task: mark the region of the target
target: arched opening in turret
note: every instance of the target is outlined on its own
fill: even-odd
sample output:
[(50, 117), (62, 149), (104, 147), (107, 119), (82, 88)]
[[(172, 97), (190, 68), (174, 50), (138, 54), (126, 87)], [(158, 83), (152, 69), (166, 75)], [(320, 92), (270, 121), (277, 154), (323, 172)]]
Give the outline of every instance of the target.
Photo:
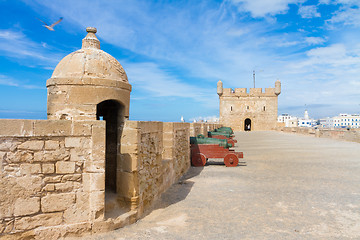
[(106, 137), (105, 160), (105, 189), (107, 193), (117, 193), (117, 159), (120, 152), (120, 138), (123, 126), (124, 120), (124, 106), (117, 101), (113, 100), (107, 100), (97, 104), (97, 115), (96, 113), (97, 120), (106, 120)]
[(244, 131), (251, 131), (251, 119), (247, 118), (246, 118), (244, 122)]

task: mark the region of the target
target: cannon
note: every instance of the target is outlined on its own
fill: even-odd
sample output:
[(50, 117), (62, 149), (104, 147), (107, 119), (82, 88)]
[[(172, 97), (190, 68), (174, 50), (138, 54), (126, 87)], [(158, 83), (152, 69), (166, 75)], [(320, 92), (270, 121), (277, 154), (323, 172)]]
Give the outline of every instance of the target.
[(193, 166), (205, 166), (207, 162), (208, 158), (224, 158), (224, 164), (228, 167), (233, 167), (237, 166), (239, 162), (239, 158), (243, 158), (243, 152), (235, 152), (235, 150), (229, 149), (233, 145), (228, 143), (227, 139), (206, 138), (202, 135), (198, 135), (197, 137), (190, 137), (191, 151), (191, 162)]
[(220, 139), (212, 138), (208, 138), (201, 134), (200, 134), (196, 137), (190, 137), (190, 144), (217, 144), (222, 147), (226, 148), (230, 148), (234, 146), (233, 145), (228, 143), (227, 139)]
[(232, 134), (225, 132), (209, 131), (208, 134), (209, 137), (216, 136), (220, 136), (218, 135), (224, 136), (228, 138), (232, 137)]
[(229, 141), (227, 142), (233, 145), (231, 146), (235, 146), (235, 143), (237, 143), (237, 140), (233, 139), (233, 138), (232, 134), (224, 132), (208, 132), (208, 137), (213, 138), (222, 139), (226, 139)]
[(228, 133), (232, 135), (233, 133), (233, 129), (232, 131), (231, 127), (222, 127), (215, 129), (215, 132), (223, 132)]

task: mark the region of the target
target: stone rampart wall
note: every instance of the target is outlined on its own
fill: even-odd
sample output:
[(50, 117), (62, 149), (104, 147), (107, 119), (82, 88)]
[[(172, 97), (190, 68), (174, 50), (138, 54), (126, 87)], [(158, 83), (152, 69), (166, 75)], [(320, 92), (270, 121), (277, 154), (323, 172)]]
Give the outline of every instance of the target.
[(101, 232), (115, 229), (134, 222), (143, 216), (145, 212), (151, 210), (153, 202), (188, 170), (190, 166), (190, 148), (189, 137), (199, 134), (207, 134), (207, 131), (219, 127), (219, 124), (197, 123), (175, 123), (126, 121), (121, 134), (120, 155), (118, 153), (116, 181), (117, 185), (116, 201), (122, 202), (129, 207), (129, 213), (119, 216), (110, 213), (111, 217), (106, 216), (105, 189), (105, 121), (32, 120), (0, 120), (0, 167), (1, 171), (0, 188), (0, 238), (4, 237), (16, 239), (20, 238), (55, 239), (66, 236), (79, 235), (84, 233)]
[(61, 236), (62, 232), (77, 234), (91, 229), (91, 223), (103, 217), (104, 205), (104, 181), (105, 173), (104, 169), (105, 123), (100, 121), (73, 122), (67, 121), (29, 120), (0, 120), (0, 154), (1, 166), (0, 193), (0, 236), (6, 234), (15, 234), (13, 238), (24, 237), (46, 239), (49, 233), (53, 239)]
[[(153, 202), (189, 169), (190, 165), (190, 146), (189, 137), (201, 134), (207, 134), (207, 129), (212, 130), (220, 126), (219, 124), (201, 123), (144, 122), (138, 121), (126, 121), (121, 139), (121, 152), (123, 156), (128, 162), (123, 164), (130, 167), (125, 171), (119, 173), (121, 176), (118, 184), (123, 189), (117, 189), (125, 201), (129, 202), (137, 208), (139, 217), (147, 210), (150, 209)], [(135, 185), (126, 185), (126, 182), (133, 182)]]
[(286, 127), (282, 128), (277, 129), (284, 132), (295, 133), (296, 133), (308, 135), (312, 135), (316, 137), (325, 138), (329, 138), (341, 140), (355, 142), (359, 142), (360, 144), (360, 130), (358, 129), (349, 129), (351, 130), (343, 129), (317, 129), (301, 127)]
[(208, 135), (208, 131), (212, 131), (217, 128), (221, 127), (222, 125), (218, 123), (203, 123), (199, 122), (201, 123), (190, 123), (190, 136), (196, 136), (200, 134), (203, 134), (206, 138)]

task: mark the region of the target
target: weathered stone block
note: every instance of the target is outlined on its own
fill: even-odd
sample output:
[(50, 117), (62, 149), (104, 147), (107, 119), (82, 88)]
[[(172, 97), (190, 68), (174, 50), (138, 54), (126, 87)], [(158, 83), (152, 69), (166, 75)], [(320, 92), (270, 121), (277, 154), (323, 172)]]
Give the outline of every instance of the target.
[(71, 121), (63, 120), (38, 120), (34, 122), (34, 134), (37, 136), (63, 136), (70, 135), (71, 133)]
[(0, 152), (0, 171), (1, 173), (2, 169), (4, 158), (6, 154), (6, 152)]
[(23, 143), (18, 146), (18, 149), (25, 150), (32, 150), (34, 151), (43, 149), (44, 145), (44, 141), (32, 140), (34, 141), (29, 140), (31, 141), (27, 141)]
[(44, 191), (49, 192), (55, 191), (55, 184), (47, 184), (46, 186), (45, 184)]
[(17, 151), (15, 152), (8, 152), (7, 155), (7, 162), (11, 163), (28, 162), (32, 162), (34, 158), (33, 154), (31, 152), (25, 151)]
[(128, 198), (132, 197), (135, 188), (135, 184), (138, 182), (135, 173), (121, 172), (118, 171), (117, 174), (117, 192), (119, 196)]
[(92, 121), (88, 121), (84, 122), (85, 121), (76, 122), (78, 121), (73, 121), (72, 132), (73, 135), (85, 136), (89, 136), (91, 135), (92, 127)]
[(11, 220), (4, 221), (0, 221), (0, 234), (5, 234), (10, 233), (13, 229), (14, 223), (14, 219), (9, 219)]
[(55, 176), (45, 177), (44, 180), (45, 183), (54, 183), (61, 182), (62, 176), (60, 175)]
[(70, 159), (70, 152), (63, 148), (53, 151), (49, 151), (44, 154), (43, 153), (43, 157), (42, 161), (47, 162), (62, 161), (66, 161)]
[(105, 191), (96, 191), (90, 193), (90, 208), (93, 213), (93, 216), (95, 220), (98, 219), (103, 219), (104, 217), (105, 199)]
[(120, 154), (122, 155), (118, 155), (118, 161), (117, 163), (120, 169), (125, 172), (132, 172), (137, 170), (138, 166), (138, 162), (137, 155), (135, 154)]
[(122, 143), (121, 146), (121, 153), (127, 153), (131, 154), (131, 153), (135, 154), (138, 153), (138, 144), (126, 145)]
[(71, 149), (70, 150), (70, 160), (73, 161), (81, 161), (90, 160), (91, 153), (91, 149), (89, 148), (73, 148)]
[(89, 172), (87, 173), (96, 172), (104, 172), (105, 170), (105, 160), (101, 161), (86, 161), (84, 164), (84, 172)]
[(33, 160), (36, 162), (40, 162), (44, 160), (45, 155), (44, 152), (40, 151), (41, 152), (35, 152), (33, 156)]
[(105, 162), (105, 133), (106, 131), (105, 126), (105, 122), (98, 121), (103, 124), (99, 125), (94, 125), (92, 128), (92, 134), (91, 138), (92, 144), (92, 160), (98, 161), (100, 160), (104, 160)]
[(45, 149), (48, 150), (54, 150), (59, 149), (60, 145), (60, 142), (59, 141), (49, 140), (45, 142)]
[(59, 161), (60, 162), (56, 162), (56, 173), (62, 174), (71, 173), (75, 173), (75, 162)]
[(76, 195), (76, 204), (73, 205), (66, 210), (65, 211), (63, 216), (64, 218), (65, 223), (73, 223), (89, 221), (90, 215), (90, 195), (89, 193), (81, 192), (77, 192)]
[(27, 175), (22, 177), (17, 177), (16, 180), (17, 185), (18, 185), (22, 188), (24, 189), (22, 190), (30, 193), (33, 194), (40, 192), (42, 187), (42, 178), (38, 176), (31, 176)]
[(0, 122), (0, 136), (32, 136), (33, 132), (33, 120), (13, 119), (1, 119)]
[(54, 164), (50, 163), (43, 163), (42, 166), (42, 173), (45, 174), (51, 174), (55, 172), (55, 168)]
[(61, 212), (57, 212), (59, 213), (53, 213), (41, 214), (30, 217), (26, 217), (20, 218), (15, 220), (15, 229), (18, 230), (28, 230), (41, 226), (52, 226), (59, 225), (62, 221), (62, 217), (63, 213)]
[(81, 147), (81, 139), (83, 138), (79, 137), (66, 137), (65, 140), (65, 147), (73, 147), (77, 148)]
[(40, 211), (40, 198), (38, 197), (34, 197), (32, 198), (28, 198), (24, 199), (20, 198), (15, 200), (14, 213), (15, 216), (21, 216), (28, 215), (36, 213)]
[(40, 164), (34, 163), (30, 164), (28, 163), (24, 163), (26, 164), (21, 164), (20, 167), (20, 171), (22, 175), (38, 174), (41, 173), (41, 168)]
[(84, 191), (88, 192), (97, 191), (101, 191), (105, 190), (105, 174), (104, 172), (102, 173), (83, 173), (83, 185)]
[(59, 193), (55, 194), (49, 194), (44, 197), (41, 198), (41, 208), (42, 212), (49, 212), (62, 211), (66, 209), (72, 205), (75, 201), (75, 193)]
[(68, 175), (64, 175), (62, 178), (62, 180), (63, 182), (68, 181), (81, 181), (82, 175), (83, 174), (70, 174)]
[(73, 182), (69, 181), (70, 182), (56, 183), (55, 186), (55, 190), (58, 192), (69, 192), (73, 190), (73, 186), (74, 186)]
[(20, 143), (21, 142), (16, 141), (12, 139), (0, 139), (0, 151), (11, 151), (15, 150)]

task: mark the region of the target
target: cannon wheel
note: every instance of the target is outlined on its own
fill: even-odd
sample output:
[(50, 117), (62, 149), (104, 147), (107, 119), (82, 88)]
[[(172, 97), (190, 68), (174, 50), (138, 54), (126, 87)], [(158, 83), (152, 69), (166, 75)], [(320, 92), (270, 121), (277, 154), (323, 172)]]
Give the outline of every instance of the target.
[(227, 154), (224, 158), (224, 162), (227, 167), (234, 167), (238, 165), (239, 161), (237, 156), (233, 153), (231, 153)]
[(205, 155), (201, 153), (196, 154), (192, 155), (192, 160), (191, 158), (192, 164), (192, 165), (198, 167), (205, 166), (206, 162), (207, 159)]

